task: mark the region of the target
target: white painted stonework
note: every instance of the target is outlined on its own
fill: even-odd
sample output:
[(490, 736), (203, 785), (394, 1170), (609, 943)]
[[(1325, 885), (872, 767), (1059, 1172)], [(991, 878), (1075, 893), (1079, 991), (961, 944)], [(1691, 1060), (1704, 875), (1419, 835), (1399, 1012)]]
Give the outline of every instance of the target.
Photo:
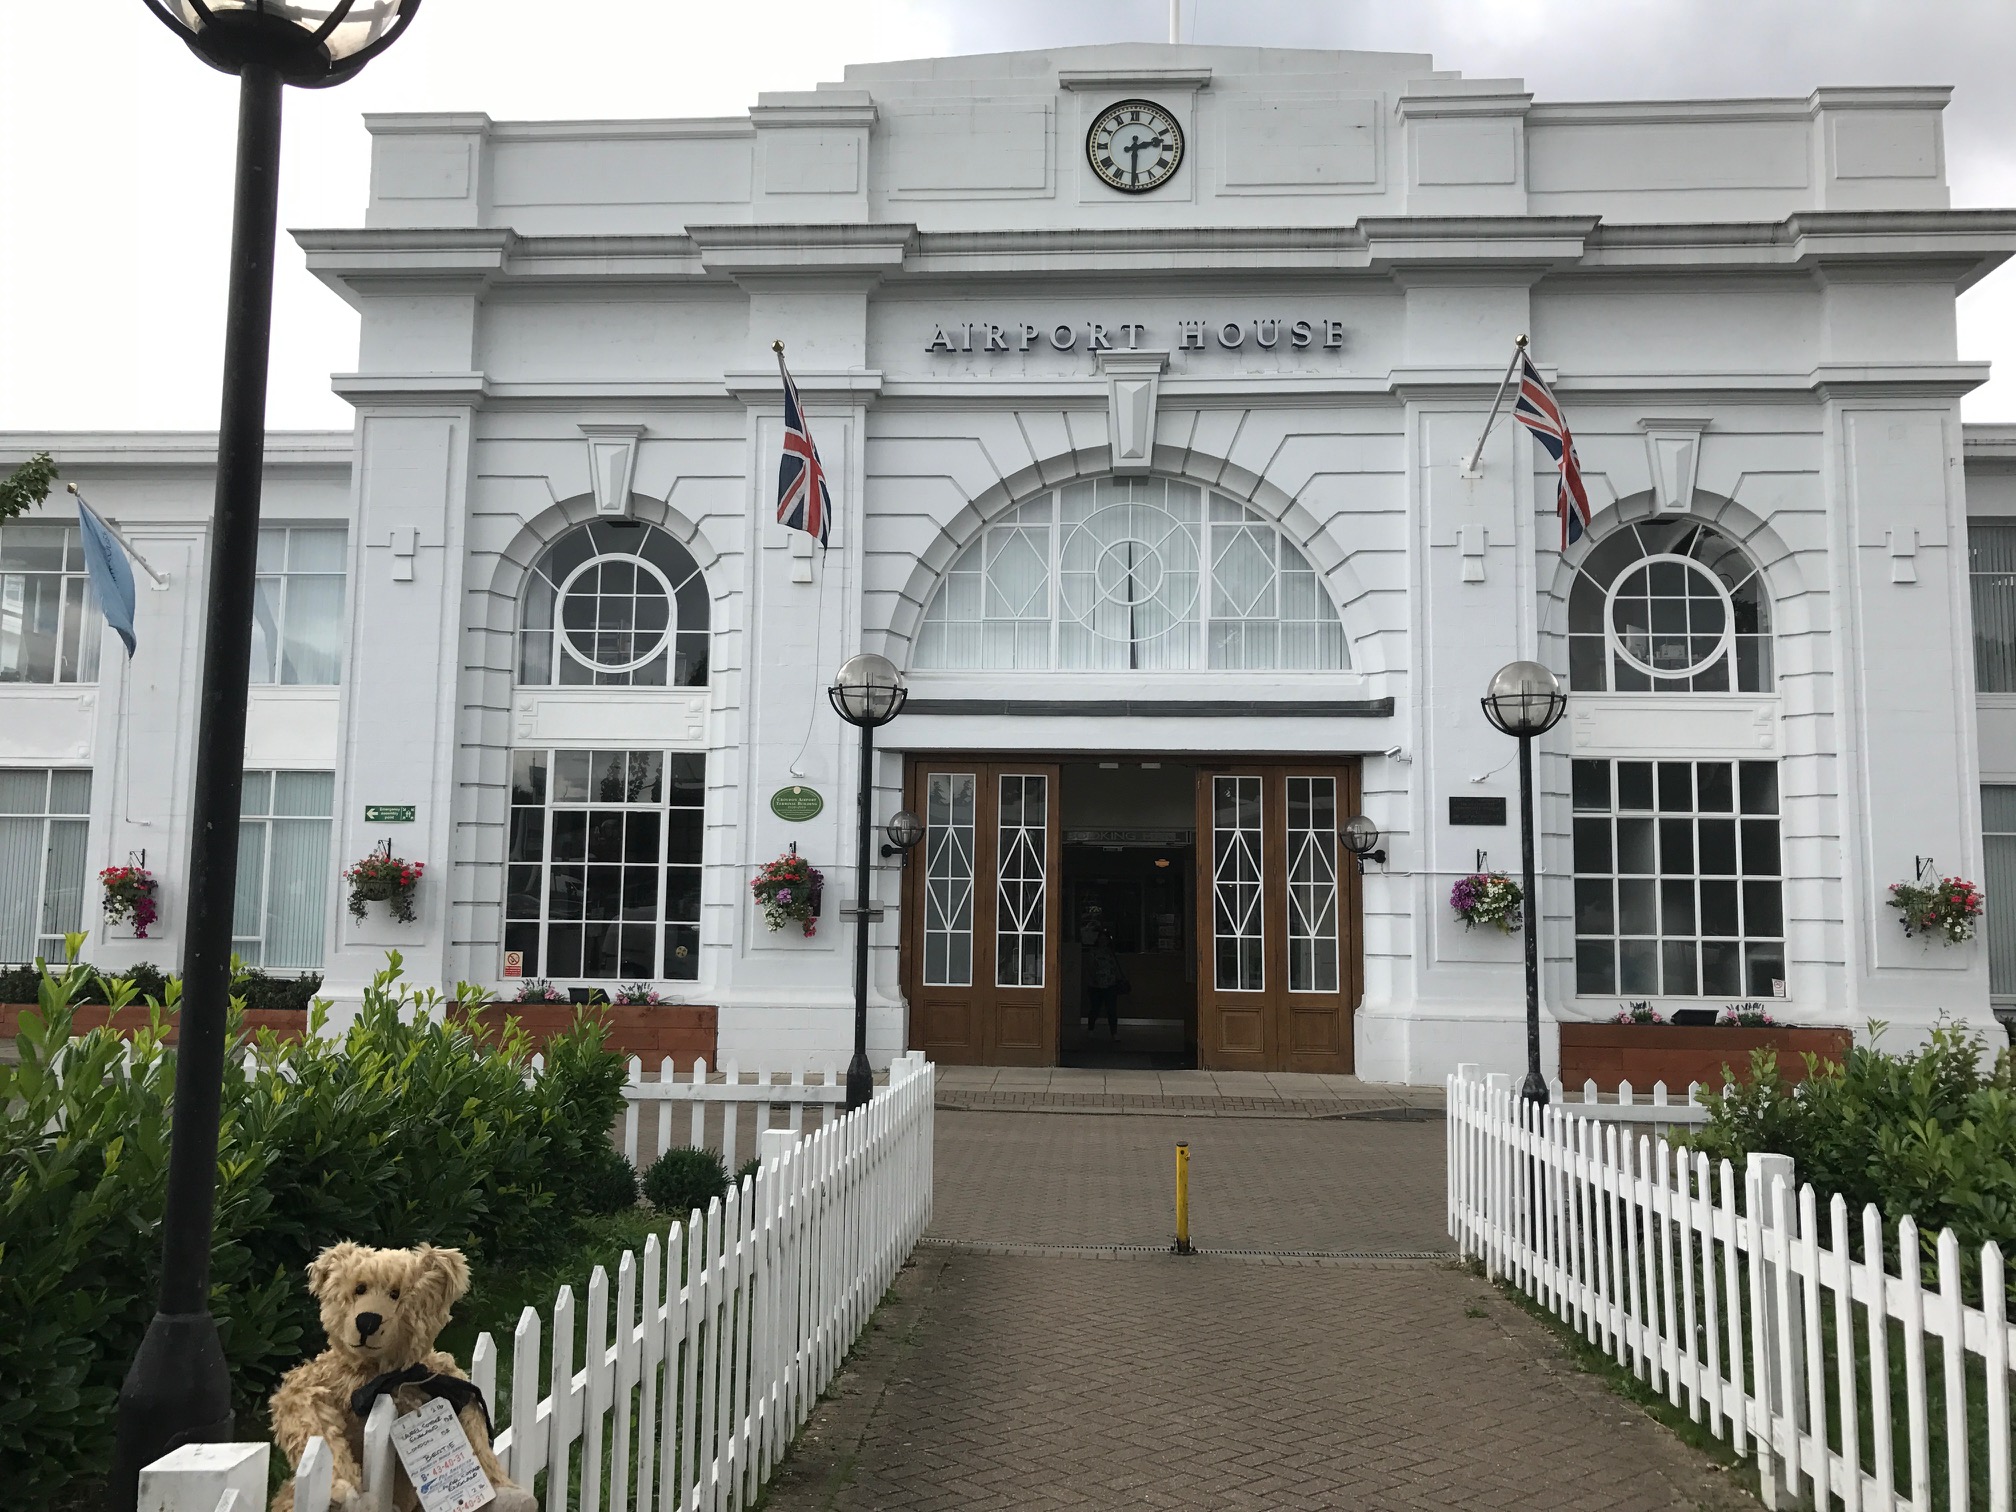
[[(1481, 846), (1514, 865), (1518, 831), (1449, 826), (1449, 796), (1516, 796), (1510, 745), (1477, 711), (1490, 672), (1525, 654), (1567, 671), (1567, 593), (1584, 545), (1561, 557), (1549, 459), (1501, 419), (1472, 478), (1461, 469), (1522, 332), (1573, 424), (1600, 540), (1622, 521), (1681, 516), (1714, 523), (1755, 559), (1771, 597), (1777, 679), (1767, 694), (1579, 694), (1540, 754), (1547, 1020), (1611, 1016), (1618, 996), (1576, 996), (1569, 900), (1570, 756), (1778, 759), (1784, 823), (1787, 1020), (1925, 1028), (1940, 1014), (1989, 1023), (1986, 954), (1905, 940), (1884, 897), (1921, 854), (1978, 877), (1982, 771), (2016, 781), (2016, 708), (1976, 708), (1959, 401), (1987, 372), (1956, 357), (1954, 296), (2016, 251), (2016, 212), (1948, 208), (1938, 88), (1822, 89), (1797, 100), (1539, 102), (1518, 79), (1465, 79), (1418, 55), (1136, 45), (865, 65), (814, 91), (763, 95), (742, 118), (498, 123), (480, 115), (374, 115), (372, 191), (361, 228), (297, 231), (311, 269), (363, 317), (357, 368), (333, 380), (358, 413), (352, 434), (273, 438), (266, 513), (349, 524), (348, 627), (339, 695), (255, 700), (248, 754), (274, 767), (325, 760), (336, 773), (334, 868), (378, 842), (365, 803), (415, 803), (401, 849), (430, 865), (416, 926), (351, 922), (332, 879), (326, 977), (349, 1000), (394, 944), (420, 980), (499, 982), (511, 747), (643, 743), (708, 753), (701, 974), (666, 995), (720, 1006), (721, 1056), (784, 1065), (844, 1056), (851, 1031), (851, 926), (855, 740), (823, 697), (839, 659), (867, 648), (912, 668), (926, 608), (952, 559), (1005, 511), (1073, 479), (1147, 473), (1211, 486), (1277, 524), (1313, 565), (1343, 624), (1347, 671), (1141, 673), (914, 671), (918, 711), (881, 732), (875, 812), (895, 810), (906, 751), (1293, 753), (1362, 759), (1364, 801), (1389, 857), (1366, 875), (1356, 1069), (1369, 1079), (1435, 1081), (1464, 1060), (1507, 1071), (1524, 1064), (1519, 950), (1452, 923), (1445, 896)], [(89, 689), (0, 687), (0, 764), (87, 757), (94, 766), (93, 868), (148, 845), (173, 950), (190, 769), (209, 462), (201, 438), (2, 436), (0, 461), (43, 443), (172, 578), (141, 601), (142, 656)], [(511, 633), (531, 564), (563, 530), (594, 519), (642, 520), (687, 543), (712, 600), (711, 679), (703, 691), (515, 687)], [(779, 338), (801, 389), (836, 505), (829, 550), (816, 559), (772, 520), (780, 441)], [(1166, 107), (1186, 135), (1182, 166), (1154, 193), (1120, 194), (1092, 175), (1082, 145), (1100, 111), (1132, 96)], [(828, 915), (815, 939), (766, 932), (747, 892), (753, 869), (794, 841), (827, 872)], [(897, 862), (879, 866), (870, 1046), (878, 1065), (905, 1046)], [(958, 699), (1260, 701), (1282, 717), (948, 713)], [(816, 820), (785, 824), (768, 795), (801, 780), (827, 799)], [(2016, 442), (1977, 448), (2016, 512)], [(1390, 714), (1339, 718), (1299, 706), (1384, 698)]]

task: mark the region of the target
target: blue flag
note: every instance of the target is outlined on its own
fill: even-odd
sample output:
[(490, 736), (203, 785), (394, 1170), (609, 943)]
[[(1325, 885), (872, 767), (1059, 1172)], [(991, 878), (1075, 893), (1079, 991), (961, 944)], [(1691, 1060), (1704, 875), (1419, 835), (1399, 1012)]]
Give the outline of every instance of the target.
[(107, 623), (122, 638), (130, 659), (136, 648), (135, 628), (136, 596), (134, 578), (124, 550), (105, 522), (79, 497), (79, 519), (82, 544), (90, 581)]

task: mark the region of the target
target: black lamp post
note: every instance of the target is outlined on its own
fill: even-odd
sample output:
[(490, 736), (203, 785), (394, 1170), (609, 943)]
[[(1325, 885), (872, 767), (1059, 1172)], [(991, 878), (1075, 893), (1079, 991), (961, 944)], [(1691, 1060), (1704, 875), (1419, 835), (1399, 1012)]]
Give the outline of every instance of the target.
[(421, 0), (142, 0), (201, 60), (240, 79), (240, 110), (216, 485), (202, 664), (179, 1043), (163, 1224), (163, 1267), (157, 1310), (125, 1379), (118, 1403), (116, 1459), (109, 1494), (115, 1512), (132, 1512), (140, 1468), (185, 1442), (228, 1440), (233, 1431), (229, 1374), (208, 1301), (218, 1139), (263, 457), (283, 85), (316, 88), (342, 83), (398, 38)]
[[(872, 1095), (872, 1072), (867, 1056), (866, 1043), (872, 851), (873, 731), (897, 717), (908, 698), (899, 670), (886, 657), (865, 652), (845, 661), (828, 691), (830, 702), (843, 719), (861, 731), (858, 809), (854, 1052), (848, 1068), (846, 1108), (851, 1111), (868, 1103)], [(896, 827), (892, 820), (891, 838), (896, 839)]]
[(1546, 1104), (1550, 1097), (1541, 1070), (1539, 1018), (1537, 933), (1541, 916), (1536, 891), (1532, 797), (1531, 741), (1556, 725), (1565, 712), (1566, 697), (1552, 671), (1537, 662), (1520, 660), (1506, 665), (1495, 674), (1481, 702), (1486, 717), (1496, 729), (1519, 740), (1520, 816), (1523, 866), (1524, 938), (1528, 1068), (1521, 1096), (1533, 1103)]

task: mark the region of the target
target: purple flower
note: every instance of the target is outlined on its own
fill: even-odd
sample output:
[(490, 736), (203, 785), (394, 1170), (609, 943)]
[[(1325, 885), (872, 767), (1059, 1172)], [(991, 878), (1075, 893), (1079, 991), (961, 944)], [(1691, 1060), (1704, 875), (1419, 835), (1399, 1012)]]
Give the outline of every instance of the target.
[(775, 901), (780, 904), (784, 904), (788, 905), (792, 899), (791, 889), (786, 888), (779, 889), (775, 895)]

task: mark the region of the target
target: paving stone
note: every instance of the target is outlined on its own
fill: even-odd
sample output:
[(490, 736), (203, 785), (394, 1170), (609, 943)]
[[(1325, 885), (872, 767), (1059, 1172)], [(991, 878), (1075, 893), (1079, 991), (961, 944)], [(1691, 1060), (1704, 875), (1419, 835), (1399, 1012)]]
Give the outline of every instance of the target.
[(1298, 1509), (1546, 1509), (1550, 1512), (1724, 1512), (1757, 1504), (1726, 1474), (1566, 1360), (1555, 1340), (1476, 1277), (1446, 1262), (1188, 1257), (1120, 1250), (1117, 1244), (1165, 1242), (1172, 1142), (1191, 1138), (1198, 1209), (1233, 1248), (1318, 1250), (1331, 1257), (1404, 1246), (1443, 1246), (1440, 1126), (940, 1113), (933, 1230), (768, 1491), (770, 1512), (1096, 1508), (1294, 1512)]

